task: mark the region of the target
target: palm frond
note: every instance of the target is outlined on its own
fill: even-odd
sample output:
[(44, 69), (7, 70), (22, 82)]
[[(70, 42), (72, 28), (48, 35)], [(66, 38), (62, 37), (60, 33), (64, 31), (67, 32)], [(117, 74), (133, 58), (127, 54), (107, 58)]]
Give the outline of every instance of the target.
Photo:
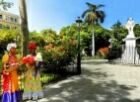
[(105, 7), (105, 5), (100, 4), (96, 6), (98, 10), (99, 9), (103, 7)]
[(96, 5), (88, 2), (86, 2), (86, 5), (90, 7), (96, 7)]
[(89, 9), (87, 9), (87, 10), (83, 12), (81, 16), (82, 18), (86, 17), (86, 15), (90, 12), (92, 11)]
[(96, 11), (96, 14), (98, 19), (102, 24), (104, 21), (104, 19), (106, 15), (105, 15), (104, 11)]
[(97, 6), (94, 4), (92, 4), (88, 2), (86, 2), (86, 5), (90, 8), (88, 9), (96, 10)]

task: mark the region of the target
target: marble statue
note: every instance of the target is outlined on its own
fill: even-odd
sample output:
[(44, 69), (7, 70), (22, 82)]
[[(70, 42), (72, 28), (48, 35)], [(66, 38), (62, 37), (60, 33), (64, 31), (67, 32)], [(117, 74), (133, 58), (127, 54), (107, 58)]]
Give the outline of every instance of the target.
[(125, 37), (126, 38), (122, 40), (125, 41), (125, 48), (122, 55), (122, 62), (126, 64), (139, 64), (140, 60), (139, 62), (139, 56), (137, 52), (136, 45), (136, 38), (133, 31), (135, 24), (134, 20), (131, 18), (129, 18), (125, 26), (128, 31), (128, 35)]

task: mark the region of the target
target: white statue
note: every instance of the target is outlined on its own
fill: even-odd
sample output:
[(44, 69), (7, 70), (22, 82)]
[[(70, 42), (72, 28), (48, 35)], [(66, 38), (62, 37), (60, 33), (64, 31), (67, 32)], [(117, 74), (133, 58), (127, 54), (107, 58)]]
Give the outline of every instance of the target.
[(140, 58), (136, 48), (136, 39), (135, 35), (133, 31), (135, 24), (134, 20), (131, 18), (129, 18), (125, 26), (126, 27), (128, 31), (128, 35), (126, 36), (124, 40), (125, 42), (125, 48), (123, 53), (122, 56), (121, 62), (125, 63), (126, 64), (140, 64)]
[(129, 18), (125, 26), (126, 27), (128, 31), (128, 35), (130, 36), (134, 36), (133, 27), (134, 29), (135, 24), (134, 20), (131, 18)]

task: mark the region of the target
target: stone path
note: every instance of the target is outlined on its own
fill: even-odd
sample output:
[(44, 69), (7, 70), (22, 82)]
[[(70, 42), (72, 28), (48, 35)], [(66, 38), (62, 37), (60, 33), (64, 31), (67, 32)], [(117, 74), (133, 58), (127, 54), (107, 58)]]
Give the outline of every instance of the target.
[[(45, 87), (44, 94), (45, 92), (45, 98), (37, 101), (40, 102), (140, 102), (140, 67), (132, 66), (116, 65), (104, 63), (99, 61), (93, 62), (92, 60), (91, 62), (87, 61), (88, 62), (83, 62), (82, 67), (82, 74), (79, 76), (74, 76), (62, 81), (58, 82), (58, 83), (46, 86)], [(27, 101), (30, 102), (35, 102), (33, 101)]]

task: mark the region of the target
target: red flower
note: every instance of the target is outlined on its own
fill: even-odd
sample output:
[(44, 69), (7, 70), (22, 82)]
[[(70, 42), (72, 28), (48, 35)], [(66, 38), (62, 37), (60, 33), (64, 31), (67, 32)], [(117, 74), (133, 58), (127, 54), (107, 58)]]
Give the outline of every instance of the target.
[(25, 64), (28, 62), (27, 57), (23, 57), (22, 59), (22, 63)]
[(22, 60), (23, 64), (33, 64), (35, 62), (35, 58), (33, 56), (29, 55), (24, 57), (23, 58)]

